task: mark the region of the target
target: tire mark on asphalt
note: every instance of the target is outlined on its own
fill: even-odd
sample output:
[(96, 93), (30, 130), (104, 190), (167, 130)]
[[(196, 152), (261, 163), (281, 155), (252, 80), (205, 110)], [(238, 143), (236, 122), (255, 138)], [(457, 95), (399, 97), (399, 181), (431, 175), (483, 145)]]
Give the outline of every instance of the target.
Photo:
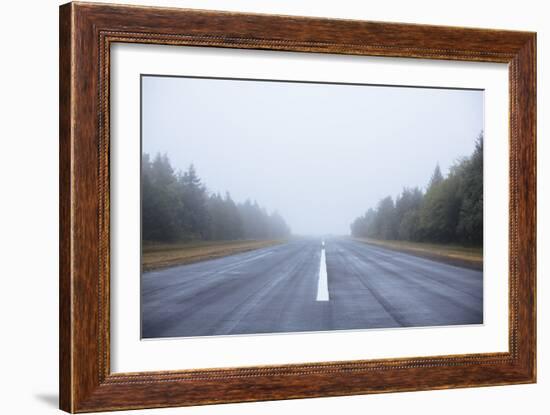
[[(183, 296), (173, 292), (172, 297), (183, 297), (178, 301), (172, 301), (172, 308), (176, 308), (175, 303), (180, 305), (168, 315), (163, 318), (159, 315), (165, 313), (155, 313), (155, 318), (151, 319), (152, 311), (143, 310), (142, 327), (142, 332), (145, 337), (169, 337), (164, 334), (180, 324), (182, 314), (186, 319), (200, 312), (203, 308), (220, 300), (223, 296), (219, 292), (233, 292), (243, 287), (247, 282), (243, 280), (252, 280), (260, 274), (264, 275), (269, 273), (275, 268), (280, 266), (283, 261), (276, 261), (270, 263), (261, 273), (257, 273), (246, 275), (242, 278), (226, 279), (221, 281), (213, 289), (212, 284), (216, 281), (209, 281), (209, 283), (204, 285), (193, 294), (194, 301), (189, 301), (189, 292), (185, 292)], [(291, 259), (301, 254), (301, 250), (291, 251)], [(216, 275), (226, 273), (227, 269), (223, 271), (215, 272)], [(224, 318), (227, 315), (221, 314), (217, 321)], [(187, 336), (191, 334), (181, 333), (177, 336)], [(206, 329), (205, 324), (203, 324), (202, 328)]]
[[(186, 264), (168, 268), (158, 271), (150, 271), (142, 275), (142, 294), (146, 296), (152, 295), (157, 292), (177, 285), (180, 289), (184, 285), (192, 284), (198, 279), (204, 278), (205, 276), (212, 277), (224, 274), (240, 267), (242, 264), (255, 261), (265, 256), (279, 253), (276, 251), (270, 251), (266, 252), (259, 252), (247, 253), (246, 257), (241, 257), (242, 254), (237, 254), (222, 258), (217, 258), (211, 261), (219, 262), (230, 259), (237, 262), (223, 265), (215, 271), (197, 271), (192, 268), (200, 268), (206, 262), (213, 265), (216, 265), (209, 261), (206, 261), (191, 264)], [(173, 278), (175, 281), (171, 283), (166, 283), (149, 288), (143, 287), (149, 283), (155, 283), (157, 278)], [(180, 272), (187, 272), (192, 273), (183, 281), (174, 277)], [(165, 273), (171, 274), (164, 276), (154, 275)]]
[[(271, 294), (274, 288), (284, 281), (291, 280), (305, 268), (309, 265), (310, 259), (308, 255), (304, 255), (303, 251), (299, 251), (293, 258), (302, 255), (302, 259), (292, 264), (288, 270), (281, 271), (281, 275), (276, 280), (269, 280), (257, 290), (246, 297), (229, 312), (225, 315), (231, 315), (236, 314), (236, 317), (232, 318), (229, 322), (225, 322), (213, 329), (216, 334), (230, 334), (246, 317), (249, 314), (266, 298)], [(281, 322), (282, 308), (278, 318), (273, 318), (274, 321)], [(274, 327), (271, 331), (278, 331)]]
[[(410, 325), (403, 313), (395, 309), (395, 307), (385, 298), (381, 292), (368, 281), (363, 278), (364, 271), (360, 270), (353, 264), (351, 262), (344, 259), (342, 262), (347, 271), (352, 275), (356, 277), (359, 282), (368, 290), (387, 314), (399, 325), (403, 327)], [(337, 254), (343, 257), (342, 252)]]
[[(448, 280), (444, 280), (440, 278), (433, 276), (418, 270), (413, 269), (414, 265), (412, 267), (409, 263), (409, 267), (405, 270), (409, 273), (417, 275), (422, 278), (427, 279), (443, 287), (452, 289), (461, 293), (472, 297), (478, 300), (482, 300), (484, 296), (476, 294), (469, 291), (455, 283)], [(355, 255), (361, 258), (369, 255), (373, 257), (377, 258), (376, 263), (383, 269), (388, 272), (396, 272), (384, 266), (381, 263), (389, 264), (391, 266), (397, 266), (386, 259), (392, 255), (388, 254), (383, 254), (375, 251), (366, 253), (367, 252), (358, 252), (359, 248), (354, 246), (349, 248)], [(402, 259), (398, 262), (404, 262)]]
[[(438, 283), (449, 287), (478, 299), (482, 299), (482, 294), (481, 296), (475, 293), (468, 291), (464, 284), (461, 285), (453, 280), (443, 278), (423, 273), (429, 271), (429, 268), (435, 264), (439, 267), (447, 268), (444, 273), (450, 274), (452, 270), (464, 270), (467, 280), (461, 281), (470, 286), (471, 290), (477, 289), (474, 285), (478, 282), (473, 273), (478, 272), (468, 269), (429, 260), (409, 254), (388, 250), (378, 247), (373, 247), (365, 243), (366, 247), (358, 246), (351, 241), (352, 248), (356, 254), (358, 249), (362, 251), (359, 255), (370, 255), (382, 258), (385, 262), (390, 264), (395, 263), (399, 263), (414, 273)], [(368, 249), (368, 253), (364, 253), (364, 249)], [(391, 257), (391, 261), (387, 260)], [(413, 259), (408, 259), (409, 256)]]
[[(456, 300), (453, 296), (444, 294), (427, 285), (417, 278), (412, 278), (405, 274), (400, 273), (380, 263), (384, 262), (391, 265), (392, 264), (384, 260), (383, 261), (378, 261), (372, 261), (372, 264), (380, 268), (384, 271), (397, 278), (408, 281), (415, 284), (420, 285), (427, 291), (434, 295), (444, 299), (458, 308), (469, 312), (476, 316), (476, 319), (482, 319), (483, 315), (483, 311), (465, 304)], [(444, 288), (450, 288), (463, 293), (464, 294), (469, 294), (450, 286), (444, 284), (437, 280), (428, 277), (433, 282), (437, 283)], [(357, 259), (363, 260), (354, 249), (349, 249)], [(423, 277), (426, 277), (424, 274), (419, 274)]]

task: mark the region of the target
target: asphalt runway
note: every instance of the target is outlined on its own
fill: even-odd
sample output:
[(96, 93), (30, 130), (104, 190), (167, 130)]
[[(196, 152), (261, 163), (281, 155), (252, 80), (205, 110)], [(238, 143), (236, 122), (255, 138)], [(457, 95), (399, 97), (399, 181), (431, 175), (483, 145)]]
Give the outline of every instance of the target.
[(293, 239), (287, 243), (231, 256), (144, 273), (141, 280), (142, 338), (203, 336), (361, 329), (476, 324), (483, 324), (483, 272), (455, 266), (359, 242), (349, 238), (330, 238), (323, 240), (319, 238)]

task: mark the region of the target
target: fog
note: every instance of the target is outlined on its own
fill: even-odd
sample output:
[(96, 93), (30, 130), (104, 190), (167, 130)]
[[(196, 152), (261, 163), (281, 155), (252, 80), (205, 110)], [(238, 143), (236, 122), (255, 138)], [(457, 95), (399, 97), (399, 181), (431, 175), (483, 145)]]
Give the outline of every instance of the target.
[(349, 234), (349, 223), (389, 194), (395, 197), (405, 187), (425, 187), (437, 162), (445, 175), (453, 163), (460, 157), (469, 155), (474, 149), (475, 140), (483, 128), (483, 92), (478, 90), (461, 90), (375, 86), (203, 79), (143, 76), (142, 81), (142, 151), (151, 154), (166, 153), (174, 167), (185, 171), (192, 162), (210, 192), (229, 192), (235, 201), (255, 200), (270, 211), (276, 210), (283, 216), (295, 234)]

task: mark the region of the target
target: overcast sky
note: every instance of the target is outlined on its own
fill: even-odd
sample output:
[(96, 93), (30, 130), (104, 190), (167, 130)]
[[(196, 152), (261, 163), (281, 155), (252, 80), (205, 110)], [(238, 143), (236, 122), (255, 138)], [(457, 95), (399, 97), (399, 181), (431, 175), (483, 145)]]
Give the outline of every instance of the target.
[(436, 164), (440, 163), (443, 173), (460, 157), (469, 155), (474, 149), (475, 139), (483, 128), (483, 91), (393, 87), (178, 78), (146, 76), (142, 78), (142, 113), (143, 151), (150, 154), (167, 153), (174, 168), (185, 170), (192, 162), (210, 192), (229, 192), (235, 201), (241, 202), (249, 198), (271, 211), (276, 210), (287, 220), (294, 234), (348, 234), (350, 223), (388, 194), (394, 197), (406, 186), (425, 187)]

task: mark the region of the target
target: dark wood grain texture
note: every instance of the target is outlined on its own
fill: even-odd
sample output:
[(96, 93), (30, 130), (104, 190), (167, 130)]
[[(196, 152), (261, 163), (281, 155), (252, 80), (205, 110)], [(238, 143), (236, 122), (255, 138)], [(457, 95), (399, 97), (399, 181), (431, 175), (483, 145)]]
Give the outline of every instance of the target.
[(59, 99), (60, 105), (59, 124), (60, 144), (59, 167), (60, 172), (59, 181), (60, 196), (59, 203), (59, 228), (60, 250), (59, 267), (60, 273), (59, 296), (59, 319), (60, 329), (59, 348), (60, 352), (59, 371), (61, 377), (59, 402), (61, 408), (72, 410), (72, 397), (73, 371), (71, 365), (72, 357), (72, 323), (71, 318), (72, 312), (71, 301), (73, 291), (71, 287), (71, 256), (72, 248), (70, 232), (71, 228), (71, 148), (72, 135), (71, 122), (73, 117), (71, 108), (72, 96), (71, 80), (72, 76), (71, 69), (72, 41), (71, 37), (72, 27), (70, 8), (64, 7), (60, 9), (59, 70)]
[[(536, 378), (536, 322), (535, 318), (536, 222), (536, 37), (534, 33), (479, 29), (247, 14), (78, 3), (70, 3), (60, 8), (60, 407), (67, 412), (79, 412), (266, 400), (509, 384), (534, 382)], [(510, 72), (510, 311), (509, 352), (418, 358), (312, 363), (276, 366), (119, 374), (110, 372), (109, 313), (109, 73), (110, 45), (115, 42), (143, 43), (256, 49), (509, 63)]]

